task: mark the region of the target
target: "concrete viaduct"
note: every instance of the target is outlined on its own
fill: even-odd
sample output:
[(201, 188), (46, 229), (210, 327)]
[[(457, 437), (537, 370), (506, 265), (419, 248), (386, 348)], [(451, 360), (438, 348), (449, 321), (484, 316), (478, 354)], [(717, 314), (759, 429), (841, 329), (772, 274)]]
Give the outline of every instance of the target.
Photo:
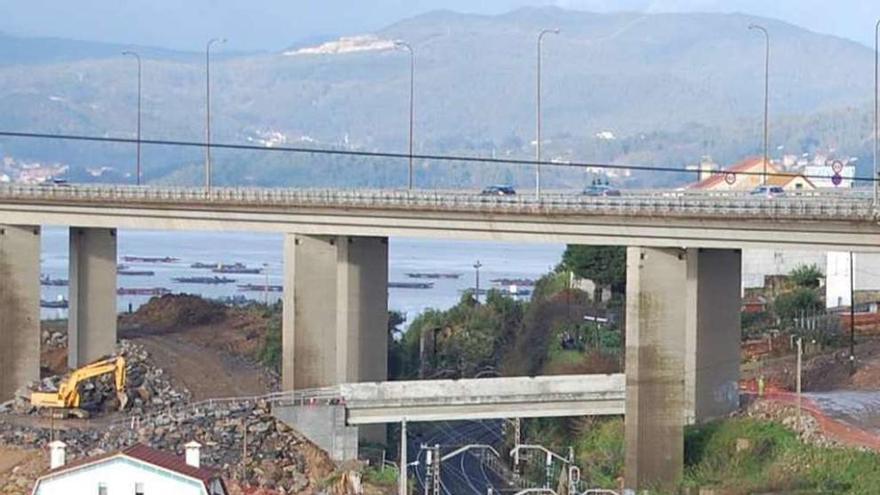
[(738, 406), (741, 250), (748, 248), (785, 248), (880, 252), (880, 226), (871, 200), (854, 195), (776, 198), (694, 196), (674, 193), (607, 198), (549, 195), (541, 199), (435, 192), (254, 189), (199, 189), (91, 186), (52, 187), (0, 185), (0, 401), (39, 375), (39, 262), (41, 225), (70, 226), (70, 366), (77, 366), (111, 351), (116, 339), (116, 229), (197, 230), (277, 232), (284, 234), (283, 386), (287, 390), (325, 387), (344, 383), (386, 380), (388, 236), (627, 246), (626, 404), (626, 487), (633, 488), (672, 486), (680, 477), (683, 464), (683, 428), (686, 423), (722, 416)]

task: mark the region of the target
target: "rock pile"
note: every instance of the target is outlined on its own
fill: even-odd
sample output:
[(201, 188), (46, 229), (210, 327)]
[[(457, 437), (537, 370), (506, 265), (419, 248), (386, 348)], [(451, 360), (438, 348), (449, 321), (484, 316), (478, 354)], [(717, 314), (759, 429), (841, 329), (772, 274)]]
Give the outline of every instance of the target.
[(819, 423), (811, 414), (804, 412), (798, 420), (796, 405), (775, 403), (771, 401), (756, 401), (750, 405), (745, 412), (745, 416), (759, 419), (763, 421), (773, 421), (778, 422), (787, 428), (795, 432), (802, 441), (809, 444), (825, 448), (843, 446), (839, 443), (825, 435)]
[[(141, 347), (123, 339), (119, 344), (116, 355), (126, 357), (126, 394), (129, 400), (126, 410), (133, 414), (144, 414), (154, 410), (164, 410), (177, 407), (188, 402), (191, 397), (189, 391), (177, 389), (167, 377), (164, 371), (152, 362), (147, 352)], [(113, 374), (106, 374), (82, 382), (80, 390), (82, 401), (81, 408), (97, 415), (118, 410), (119, 406)], [(18, 391), (10, 407), (18, 414), (39, 414), (38, 410), (30, 404), (30, 393), (34, 391), (49, 392), (58, 390), (60, 385), (67, 376), (54, 376), (29, 384)]]

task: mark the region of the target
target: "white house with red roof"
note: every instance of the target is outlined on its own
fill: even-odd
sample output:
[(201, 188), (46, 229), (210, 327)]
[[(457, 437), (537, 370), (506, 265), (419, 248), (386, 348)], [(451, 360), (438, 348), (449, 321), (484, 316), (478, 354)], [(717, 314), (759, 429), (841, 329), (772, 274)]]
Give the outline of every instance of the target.
[(186, 445), (186, 457), (181, 457), (138, 444), (115, 453), (66, 463), (65, 443), (57, 441), (50, 444), (51, 469), (36, 481), (32, 495), (74, 495), (78, 494), (103, 495), (228, 495), (226, 486), (218, 471), (200, 466), (200, 444), (193, 442)]
[[(689, 186), (688, 189), (693, 190), (718, 192), (731, 191), (750, 191), (762, 185), (765, 171), (763, 157), (747, 159), (727, 169), (715, 172), (709, 176)], [(773, 163), (769, 163), (766, 170), (768, 186), (778, 186), (787, 192), (795, 192), (805, 190), (813, 190), (817, 188), (808, 178), (801, 174), (785, 172), (776, 167)]]

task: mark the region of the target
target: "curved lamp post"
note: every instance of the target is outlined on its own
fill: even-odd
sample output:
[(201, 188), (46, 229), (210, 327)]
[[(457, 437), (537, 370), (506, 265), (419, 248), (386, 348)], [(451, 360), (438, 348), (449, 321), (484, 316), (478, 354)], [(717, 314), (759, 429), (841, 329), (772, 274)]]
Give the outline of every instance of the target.
[(226, 38), (215, 38), (208, 41), (205, 52), (206, 60), (206, 123), (205, 132), (206, 130), (205, 182), (206, 190), (210, 191), (212, 184), (211, 141), (211, 96), (210, 73), (210, 51), (213, 44), (218, 43), (226, 43)]
[(132, 51), (123, 51), (122, 55), (127, 56), (131, 56), (135, 58), (137, 63), (137, 143), (136, 147), (137, 151), (136, 170), (136, 183), (139, 187), (141, 183), (141, 118), (142, 84), (142, 63), (140, 55), (136, 52)]
[(561, 30), (557, 29), (544, 29), (538, 34), (537, 41), (537, 74), (536, 97), (536, 168), (535, 172), (536, 176), (536, 199), (540, 200), (541, 186), (541, 182), (540, 177), (541, 169), (540, 165), (542, 152), (542, 59), (542, 47), (544, 37), (548, 34), (559, 34)]
[(767, 29), (760, 25), (754, 24), (749, 26), (749, 30), (759, 30), (764, 34), (766, 51), (765, 54), (765, 76), (764, 109), (764, 142), (763, 175), (763, 184), (767, 185), (767, 175), (769, 159), (769, 125), (768, 121), (769, 105), (769, 75), (770, 53), (770, 37)]
[(407, 42), (398, 40), (394, 42), (395, 47), (408, 51), (410, 56), (410, 82), (409, 115), (409, 159), (408, 182), (408, 188), (410, 191), (413, 187), (413, 175), (414, 171), (413, 162), (413, 154), (414, 150), (413, 145), (414, 123), (414, 81), (415, 59), (414, 51), (411, 45)]

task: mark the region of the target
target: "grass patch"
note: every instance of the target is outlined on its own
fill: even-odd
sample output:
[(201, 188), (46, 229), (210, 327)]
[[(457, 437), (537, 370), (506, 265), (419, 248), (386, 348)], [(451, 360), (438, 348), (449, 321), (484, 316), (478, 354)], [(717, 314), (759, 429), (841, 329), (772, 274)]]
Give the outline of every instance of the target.
[(372, 485), (381, 487), (396, 486), (398, 482), (398, 474), (397, 470), (389, 467), (383, 469), (371, 466), (366, 468), (363, 472), (363, 481)]
[[(880, 493), (880, 455), (851, 449), (823, 448), (805, 444), (791, 431), (779, 424), (744, 418), (738, 418), (687, 428), (685, 436), (685, 467), (682, 488), (714, 488), (731, 495), (758, 493), (806, 493), (867, 495)], [(622, 418), (598, 421), (575, 439), (576, 456), (585, 480), (590, 486), (617, 487), (624, 468), (624, 424)]]

